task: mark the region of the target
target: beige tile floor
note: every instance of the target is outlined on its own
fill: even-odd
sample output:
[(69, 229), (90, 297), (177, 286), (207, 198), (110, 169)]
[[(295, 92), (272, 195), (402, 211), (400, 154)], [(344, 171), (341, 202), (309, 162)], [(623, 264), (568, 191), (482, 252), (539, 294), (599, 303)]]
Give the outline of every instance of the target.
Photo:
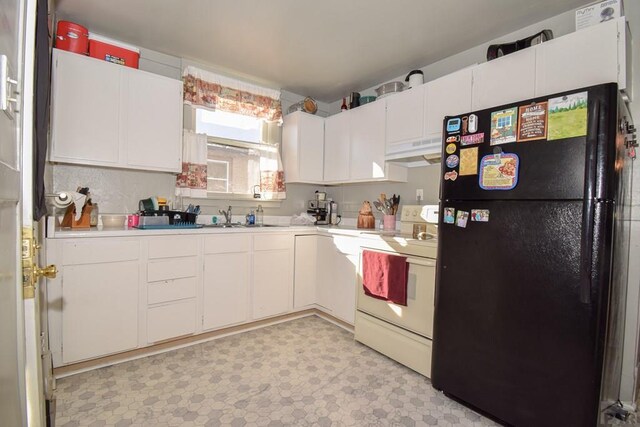
[(496, 424), (446, 397), (432, 388), (428, 379), (355, 341), (352, 334), (316, 316), (310, 316), (197, 345), (64, 378), (58, 381), (56, 425), (125, 426), (215, 426), (220, 425), (243, 426), (278, 425), (307, 426), (422, 426), (427, 425), (450, 426), (492, 426)]

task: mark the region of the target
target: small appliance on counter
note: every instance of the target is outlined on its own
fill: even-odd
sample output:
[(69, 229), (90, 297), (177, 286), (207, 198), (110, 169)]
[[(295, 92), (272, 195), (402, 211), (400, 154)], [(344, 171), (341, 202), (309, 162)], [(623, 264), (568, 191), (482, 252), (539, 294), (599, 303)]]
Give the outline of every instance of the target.
[(338, 204), (331, 199), (327, 199), (325, 192), (315, 191), (315, 200), (309, 200), (307, 206), (307, 213), (314, 217), (316, 225), (335, 225), (339, 224), (341, 217), (337, 214), (338, 210)]

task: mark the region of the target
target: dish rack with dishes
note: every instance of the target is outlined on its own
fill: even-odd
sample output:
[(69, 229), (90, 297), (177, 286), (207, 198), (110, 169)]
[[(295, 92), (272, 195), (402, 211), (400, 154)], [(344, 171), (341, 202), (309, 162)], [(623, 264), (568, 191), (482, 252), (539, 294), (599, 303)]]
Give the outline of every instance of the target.
[(178, 228), (182, 229), (201, 228), (203, 224), (196, 224), (197, 214), (188, 212), (164, 210), (148, 210), (144, 211), (141, 211), (139, 221), (136, 228), (141, 229), (171, 229)]

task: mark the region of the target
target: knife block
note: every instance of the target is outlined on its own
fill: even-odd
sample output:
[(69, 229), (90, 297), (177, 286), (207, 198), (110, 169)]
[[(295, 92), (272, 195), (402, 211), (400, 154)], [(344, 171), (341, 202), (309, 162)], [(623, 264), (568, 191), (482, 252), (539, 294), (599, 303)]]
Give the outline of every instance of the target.
[(61, 225), (62, 227), (79, 228), (90, 228), (90, 214), (92, 209), (92, 205), (86, 204), (83, 206), (80, 219), (77, 222), (75, 219), (75, 205), (71, 204), (67, 209), (62, 220)]

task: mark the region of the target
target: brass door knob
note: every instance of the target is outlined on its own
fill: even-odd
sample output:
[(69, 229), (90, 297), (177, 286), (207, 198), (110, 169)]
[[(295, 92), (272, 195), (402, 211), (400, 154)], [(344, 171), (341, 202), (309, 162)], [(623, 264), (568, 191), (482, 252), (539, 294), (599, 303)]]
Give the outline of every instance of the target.
[(52, 279), (56, 277), (58, 271), (56, 266), (54, 265), (49, 265), (49, 266), (42, 268), (36, 267), (34, 272), (36, 277), (36, 280), (41, 277)]

